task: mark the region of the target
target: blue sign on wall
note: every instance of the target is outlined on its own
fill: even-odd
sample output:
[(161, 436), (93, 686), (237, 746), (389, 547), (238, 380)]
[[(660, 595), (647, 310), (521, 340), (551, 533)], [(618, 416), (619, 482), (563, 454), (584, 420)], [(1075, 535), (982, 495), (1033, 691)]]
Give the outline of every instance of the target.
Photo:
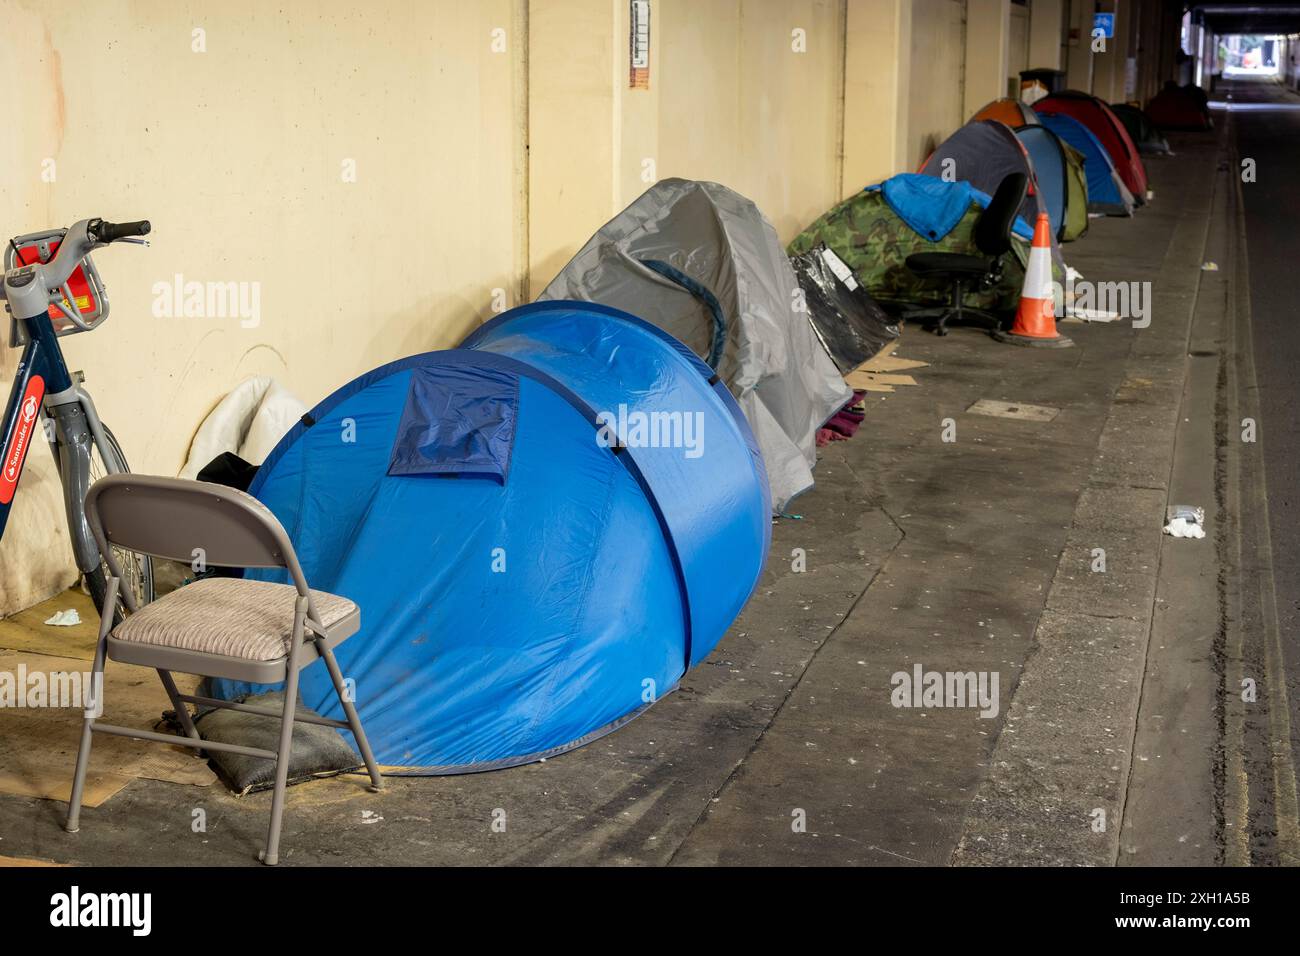
[(1099, 35), (1108, 39), (1114, 38), (1114, 24), (1115, 14), (1113, 13), (1095, 13), (1092, 34), (1095, 37)]

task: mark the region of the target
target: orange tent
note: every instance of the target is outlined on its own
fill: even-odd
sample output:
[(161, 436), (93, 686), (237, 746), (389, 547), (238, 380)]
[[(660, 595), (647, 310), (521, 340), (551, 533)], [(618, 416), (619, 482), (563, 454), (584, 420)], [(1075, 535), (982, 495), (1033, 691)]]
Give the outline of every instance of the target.
[(987, 104), (972, 117), (970, 121), (987, 120), (995, 120), (1001, 122), (1014, 129), (1021, 126), (1032, 124), (1038, 124), (1039, 120), (1031, 107), (1017, 100), (1009, 98), (1001, 98)]

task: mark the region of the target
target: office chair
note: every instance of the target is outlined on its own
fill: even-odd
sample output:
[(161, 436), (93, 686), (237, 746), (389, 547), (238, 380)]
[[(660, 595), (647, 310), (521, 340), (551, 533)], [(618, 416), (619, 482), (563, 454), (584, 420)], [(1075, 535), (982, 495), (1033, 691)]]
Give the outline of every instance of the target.
[(952, 291), (949, 303), (945, 306), (908, 311), (903, 315), (906, 320), (924, 320), (924, 327), (941, 336), (948, 333), (947, 325), (977, 320), (996, 330), (1002, 321), (990, 312), (962, 304), (967, 291), (980, 291), (992, 288), (1001, 282), (1004, 256), (1010, 250), (1012, 230), (1018, 212), (1027, 195), (1028, 177), (1023, 173), (1011, 173), (1002, 180), (988, 205), (978, 217), (973, 232), (974, 243), (982, 255), (940, 252), (914, 254), (907, 257), (906, 266), (914, 275), (926, 280), (949, 283)]

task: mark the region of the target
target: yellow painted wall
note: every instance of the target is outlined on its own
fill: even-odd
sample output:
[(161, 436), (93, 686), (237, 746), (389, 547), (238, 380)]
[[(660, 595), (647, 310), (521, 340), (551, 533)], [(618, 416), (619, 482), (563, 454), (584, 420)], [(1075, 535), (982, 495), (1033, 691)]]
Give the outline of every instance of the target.
[(964, 4), (961, 0), (913, 0), (909, 119), (905, 156), (908, 169), (915, 171), (937, 144), (965, 122), (963, 95), (965, 53)]
[[(279, 4), (243, 0), (209, 3), (156, 0), (0, 2), (0, 60), (8, 77), (0, 91), (7, 133), (0, 141), (0, 228), (7, 236), (91, 217), (153, 220), (153, 247), (114, 247), (95, 254), (111, 296), (112, 316), (103, 328), (63, 340), (71, 367), (84, 370), (104, 420), (116, 431), (135, 470), (175, 474), (201, 419), (234, 384), (248, 375), (271, 374), (310, 404), (363, 370), (402, 355), (448, 345), (489, 313), (493, 287), (510, 288), (518, 271), (515, 232), (522, 220), (513, 191), (513, 73), (519, 36), (501, 53), (492, 52), (492, 30), (512, 27), (510, 0), (421, 0), (364, 5), (340, 0)], [(0, 553), (0, 612), (12, 612), (74, 579), (50, 454), (34, 446)], [(237, 318), (154, 318), (153, 285), (180, 273), (188, 280), (260, 283), (260, 325), (244, 329)], [(7, 394), (18, 354), (0, 348), (0, 388)], [(195, 29), (205, 30), (206, 53), (192, 50)], [(46, 159), (56, 162), (53, 184), (40, 178)], [(343, 163), (356, 162), (356, 182), (343, 182)]]
[(843, 152), (844, 162), (841, 180), (841, 199), (906, 167), (907, 137), (911, 99), (910, 85), (912, 72), (910, 67), (899, 68), (911, 54), (913, 23), (912, 0), (850, 0), (846, 13)]
[(594, 231), (658, 179), (677, 177), (718, 181), (751, 198), (772, 221), (782, 239), (789, 239), (839, 198), (844, 0), (658, 0), (652, 5), (650, 90), (627, 88), (628, 4), (614, 0), (535, 0), (529, 5), (530, 253), (532, 292), (539, 293)]
[[(788, 240), (839, 198), (839, 151), (843, 40), (843, 3), (838, 0), (747, 0), (740, 2), (674, 0), (662, 4), (663, 47), (660, 112), (660, 176), (718, 180), (752, 199), (773, 223), (782, 240)], [(698, 105), (708, 103), (702, 116)]]
[(1019, 73), (1029, 68), (1030, 15), (1028, 7), (1012, 3), (1010, 10), (1010, 40), (1009, 47), (1008, 80), (1014, 82), (1008, 89), (1019, 90)]
[(618, 151), (612, 137), (617, 91), (614, 79), (615, 63), (622, 59), (616, 36), (615, 3), (610, 0), (533, 0), (528, 5), (529, 59), (529, 200), (528, 219), (531, 293), (535, 296), (616, 208), (615, 158)]

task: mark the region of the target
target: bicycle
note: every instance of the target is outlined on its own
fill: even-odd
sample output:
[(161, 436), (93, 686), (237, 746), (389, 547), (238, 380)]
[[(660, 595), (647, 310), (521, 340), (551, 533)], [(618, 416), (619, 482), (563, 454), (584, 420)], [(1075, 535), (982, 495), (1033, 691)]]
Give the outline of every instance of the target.
[[(149, 221), (116, 224), (96, 218), (79, 221), (67, 229), (54, 229), (13, 238), (6, 247), (0, 296), (11, 318), (10, 346), (23, 348), (0, 429), (0, 538), (4, 532), (29, 449), (36, 435), (38, 418), (53, 453), (63, 490), (68, 527), (75, 559), (97, 609), (102, 610), (107, 588), (107, 571), (85, 518), (84, 499), (91, 484), (105, 474), (130, 472), (117, 438), (101, 421), (91, 396), (83, 389), (84, 373), (69, 371), (60, 344), (61, 336), (95, 330), (109, 317), (107, 293), (89, 253), (118, 240), (148, 245), (142, 238), (152, 230)], [(153, 599), (153, 565), (149, 557), (115, 549), (115, 556), (124, 572), (123, 586), (133, 588), (139, 607)]]

